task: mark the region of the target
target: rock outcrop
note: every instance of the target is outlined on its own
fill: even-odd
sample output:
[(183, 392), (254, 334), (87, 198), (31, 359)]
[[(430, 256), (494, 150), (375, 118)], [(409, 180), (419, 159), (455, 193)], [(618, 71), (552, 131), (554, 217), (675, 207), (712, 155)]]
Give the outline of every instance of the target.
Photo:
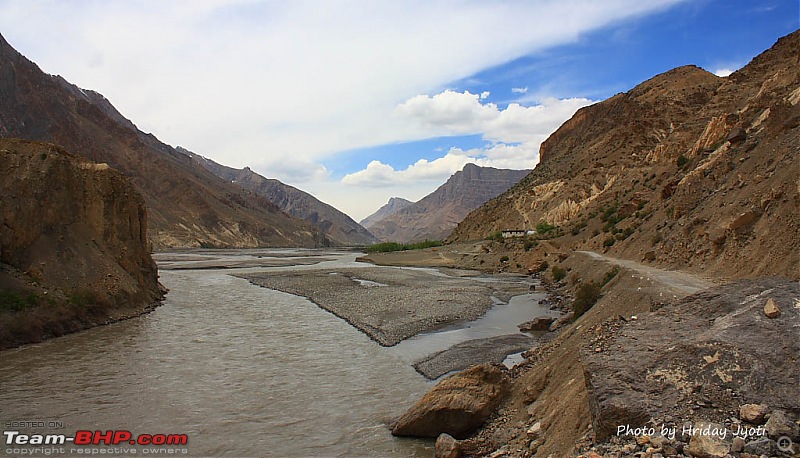
[(509, 389), (509, 379), (504, 370), (494, 365), (479, 365), (445, 378), (427, 393), (392, 426), (392, 434), (398, 436), (435, 437), (445, 433), (457, 439), (466, 437), (482, 424), (508, 393)]
[[(742, 280), (691, 295), (678, 302), (625, 325), (616, 337), (600, 347), (588, 349), (581, 355), (589, 396), (595, 435), (599, 441), (616, 434), (618, 425), (642, 426), (652, 419), (658, 423), (669, 417), (679, 424), (699, 418), (720, 421), (727, 419), (730, 412), (740, 411), (740, 404), (767, 404), (774, 408), (800, 413), (800, 333), (800, 284), (786, 279), (769, 278), (755, 281)], [(786, 311), (779, 318), (769, 319), (761, 312), (766, 301), (773, 301)], [(748, 419), (755, 421), (763, 418), (763, 413)]]
[(469, 214), (448, 238), (452, 241), (482, 240), (495, 231), (512, 228), (532, 228), (542, 221), (564, 228), (557, 242), (563, 250), (578, 249), (608, 252), (614, 256), (661, 266), (729, 278), (776, 275), (800, 279), (800, 228), (797, 153), (800, 148), (800, 30), (785, 37), (734, 74), (723, 79), (695, 66), (680, 67), (652, 78), (629, 91), (581, 109), (542, 144), (539, 165), (516, 186)]
[(341, 246), (351, 246), (368, 245), (377, 243), (377, 239), (367, 230), (342, 212), (305, 192), (274, 179), (268, 179), (254, 172), (250, 168), (238, 169), (227, 167), (178, 146), (177, 150), (191, 157), (197, 163), (210, 171), (215, 175), (227, 181), (232, 182), (265, 198), (276, 205), (283, 211), (293, 216), (306, 221), (333, 244)]
[(444, 239), (469, 212), (507, 190), (528, 174), (530, 170), (514, 170), (498, 169), (467, 164), (462, 171), (457, 172), (449, 178), (447, 182), (422, 199), (370, 225), (369, 229), (379, 240), (405, 243), (422, 241), (426, 239), (437, 240)]
[(147, 215), (143, 199), (123, 175), (107, 165), (89, 162), (54, 145), (15, 139), (0, 139), (0, 282), (4, 298), (0, 314), (0, 348), (38, 340), (145, 312), (161, 297), (156, 266), (151, 257), (151, 248), (147, 238)]
[(377, 211), (360, 221), (360, 224), (364, 227), (368, 229), (377, 222), (388, 217), (397, 212), (413, 204), (413, 202), (407, 200), (399, 197), (392, 197), (386, 204), (380, 207)]
[(210, 247), (300, 246), (311, 247), (326, 244), (325, 238), (306, 222), (288, 215), (268, 200), (216, 176), (174, 148), (143, 132), (123, 116), (99, 93), (79, 88), (60, 77), (46, 74), (14, 49), (0, 35), (0, 136), (51, 142), (94, 162), (105, 163), (127, 176), (144, 199), (149, 213), (148, 236), (156, 248), (205, 246)]

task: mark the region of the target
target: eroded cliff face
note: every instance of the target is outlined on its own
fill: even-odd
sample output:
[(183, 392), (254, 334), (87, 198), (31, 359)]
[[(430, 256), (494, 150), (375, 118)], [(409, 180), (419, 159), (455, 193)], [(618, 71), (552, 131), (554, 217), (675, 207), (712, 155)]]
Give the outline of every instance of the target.
[(510, 190), (476, 210), (461, 222), (449, 238), (454, 241), (479, 240), (500, 229), (534, 228), (541, 221), (561, 226), (565, 235), (552, 241), (563, 248), (601, 251), (662, 266), (690, 270), (723, 277), (754, 276), (776, 274), (799, 278), (800, 231), (797, 153), (800, 149), (800, 32), (794, 32), (728, 78), (720, 78), (694, 66), (681, 67), (648, 80), (632, 90), (578, 111), (541, 146), (541, 161), (533, 172)]
[[(107, 165), (90, 162), (51, 144), (14, 139), (0, 139), (0, 266), (0, 287), (6, 294), (5, 310), (0, 310), (0, 348), (75, 330), (144, 312), (161, 296), (156, 266), (151, 257), (151, 248), (147, 238), (147, 216), (143, 199), (123, 175)], [(17, 304), (8, 297), (31, 297), (27, 303)]]

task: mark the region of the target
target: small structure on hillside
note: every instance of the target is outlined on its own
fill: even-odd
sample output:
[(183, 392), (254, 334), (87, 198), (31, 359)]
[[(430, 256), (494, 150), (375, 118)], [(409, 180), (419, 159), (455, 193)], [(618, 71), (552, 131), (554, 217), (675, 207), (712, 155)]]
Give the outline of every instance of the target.
[(503, 238), (524, 237), (530, 235), (536, 235), (536, 230), (515, 229), (513, 230), (502, 230), (501, 233)]

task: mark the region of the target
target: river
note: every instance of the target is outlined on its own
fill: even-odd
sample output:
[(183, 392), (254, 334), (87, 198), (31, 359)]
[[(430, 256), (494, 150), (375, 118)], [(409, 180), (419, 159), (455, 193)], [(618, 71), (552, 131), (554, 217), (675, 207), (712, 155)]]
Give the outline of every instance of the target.
[[(362, 333), (306, 299), (252, 285), (230, 273), (285, 269), (304, 269), (359, 266), (353, 253), (285, 251), (213, 255), (275, 266), (220, 269), (160, 270), (161, 282), (171, 290), (162, 306), (145, 316), (0, 353), (0, 418), (5, 430), (72, 435), (77, 430), (125, 429), (135, 434), (187, 434), (190, 442), (178, 454), (188, 450), (188, 456), (433, 456), (432, 441), (394, 438), (385, 424), (402, 413), (432, 386), (409, 365), (409, 353), (395, 348), (383, 348)], [(174, 257), (170, 267), (189, 267), (203, 255), (187, 255), (184, 261)], [(48, 428), (11, 428), (11, 422), (42, 421)], [(419, 353), (420, 343), (417, 339), (413, 352)], [(433, 335), (432, 348), (441, 346)], [(3, 444), (3, 453), (14, 452)]]

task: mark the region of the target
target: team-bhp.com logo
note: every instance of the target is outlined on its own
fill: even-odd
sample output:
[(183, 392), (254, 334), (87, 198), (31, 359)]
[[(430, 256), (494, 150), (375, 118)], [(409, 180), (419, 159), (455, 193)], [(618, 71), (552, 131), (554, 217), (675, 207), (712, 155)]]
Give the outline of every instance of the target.
[(63, 445), (70, 443), (77, 445), (119, 445), (123, 444), (138, 445), (187, 445), (189, 437), (185, 434), (141, 434), (134, 436), (130, 431), (124, 430), (91, 431), (85, 430), (78, 430), (73, 437), (62, 434), (23, 434), (18, 431), (4, 431), (5, 445)]

